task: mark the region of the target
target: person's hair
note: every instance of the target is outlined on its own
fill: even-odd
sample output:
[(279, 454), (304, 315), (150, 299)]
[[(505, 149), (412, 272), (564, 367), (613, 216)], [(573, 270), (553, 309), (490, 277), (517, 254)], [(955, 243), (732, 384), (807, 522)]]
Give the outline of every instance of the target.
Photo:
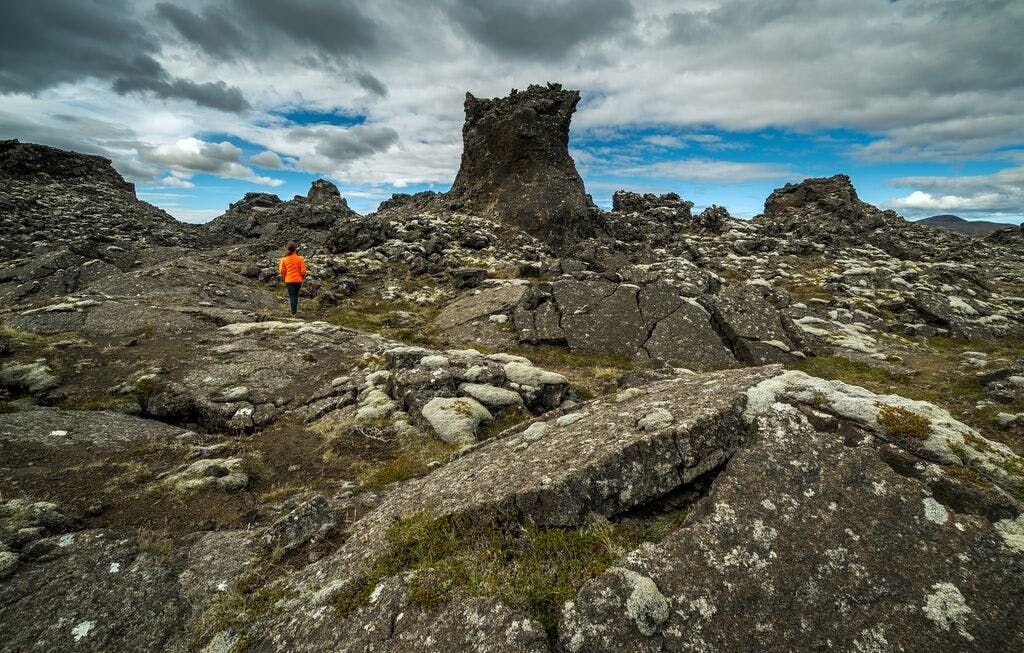
[(290, 241), (286, 246), (287, 251), (289, 254), (292, 253), (296, 252), (298, 248), (298, 244), (294, 241)]

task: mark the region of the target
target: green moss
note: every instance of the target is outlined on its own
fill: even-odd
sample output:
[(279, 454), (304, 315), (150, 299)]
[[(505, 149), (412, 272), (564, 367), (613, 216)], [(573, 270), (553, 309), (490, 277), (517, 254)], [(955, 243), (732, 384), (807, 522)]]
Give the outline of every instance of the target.
[(72, 395), (59, 402), (59, 408), (66, 410), (92, 411), (113, 410), (123, 410), (135, 406), (136, 402), (130, 398), (104, 391), (86, 390)]
[(148, 555), (160, 563), (166, 563), (171, 560), (174, 547), (174, 539), (164, 534), (156, 531), (148, 530), (140, 531), (137, 539), (139, 551)]
[(360, 478), (360, 487), (364, 489), (379, 489), (396, 482), (408, 480), (426, 474), (429, 470), (427, 464), (421, 460), (406, 456), (400, 457), (373, 468)]
[(15, 352), (22, 351), (35, 352), (39, 352), (43, 350), (49, 345), (50, 341), (48, 338), (32, 333), (23, 331), (9, 327), (0, 327), (0, 340), (5, 340), (9, 342)]
[(347, 298), (327, 316), (326, 320), (332, 324), (356, 330), (381, 334), (408, 344), (438, 347), (442, 343), (433, 321), (441, 311), (433, 306), (423, 306), (403, 300), (386, 300), (374, 293), (362, 293)]
[(965, 443), (980, 452), (993, 452), (996, 450), (985, 440), (975, 436), (969, 432), (964, 432), (962, 435)]
[(990, 488), (993, 484), (974, 470), (962, 465), (952, 465), (944, 469), (949, 476), (969, 482), (982, 487)]
[(250, 480), (250, 484), (257, 484), (268, 480), (273, 474), (273, 470), (266, 463), (258, 452), (248, 452), (243, 455), (241, 459), (241, 469)]
[(494, 514), (477, 517), (462, 516), (435, 518), (427, 513), (418, 513), (395, 523), (387, 533), (388, 552), (367, 569), (364, 583), (332, 597), (332, 604), (342, 617), (366, 603), (375, 586), (386, 578), (405, 572), (412, 572), (409, 578), (411, 600), (425, 610), (432, 610), (458, 596), (498, 596), (508, 605), (527, 614), (553, 635), (563, 604), (575, 595), (583, 583), (601, 573), (624, 553), (637, 547), (642, 541), (659, 541), (680, 524), (685, 510), (642, 522), (612, 524), (598, 516), (582, 528), (570, 529), (540, 527), (530, 522), (520, 524), (506, 515)]
[(903, 408), (889, 405), (880, 405), (877, 416), (877, 420), (889, 437), (904, 439), (925, 439), (929, 436), (931, 429), (930, 420), (923, 416)]
[(789, 366), (793, 369), (800, 370), (810, 375), (830, 380), (838, 380), (849, 384), (869, 387), (887, 383), (893, 380), (893, 376), (885, 370), (862, 362), (852, 360), (842, 356), (832, 355), (811, 356), (797, 361)]
[[(360, 489), (379, 489), (396, 482), (408, 480), (425, 474), (430, 471), (429, 465), (432, 461), (445, 459), (458, 449), (454, 446), (441, 442), (432, 436), (417, 429), (405, 427), (397, 434), (398, 448), (396, 456), (376, 466), (368, 466), (358, 460), (350, 462), (358, 475)], [(353, 422), (336, 426), (334, 434), (328, 438), (324, 457), (327, 462), (346, 460), (345, 443), (349, 441), (345, 435), (354, 429), (360, 432), (361, 436), (385, 440), (396, 437), (393, 430), (395, 426), (389, 420), (379, 420), (374, 422)]]
[(255, 628), (281, 609), (280, 603), (296, 596), (296, 592), (290, 589), (271, 585), (268, 579), (271, 572), (261, 569), (245, 576), (225, 592), (218, 593), (213, 603), (190, 628), (193, 649), (198, 649), (204, 642), (218, 633), (228, 630), (241, 634), (231, 650), (238, 652), (247, 650), (260, 640)]
[(506, 409), (496, 415), (492, 421), (486, 423), (479, 431), (477, 435), (479, 440), (485, 440), (493, 438), (508, 429), (528, 419), (531, 416), (522, 409)]

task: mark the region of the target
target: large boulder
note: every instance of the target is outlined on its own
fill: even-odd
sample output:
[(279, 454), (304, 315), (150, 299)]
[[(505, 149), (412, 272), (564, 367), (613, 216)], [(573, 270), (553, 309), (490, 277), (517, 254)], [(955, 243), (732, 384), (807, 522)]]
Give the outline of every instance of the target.
[(238, 202), (231, 204), (227, 212), (209, 222), (205, 227), (208, 231), (229, 242), (250, 243), (259, 251), (281, 249), (289, 240), (295, 240), (307, 247), (323, 246), (331, 229), (335, 226), (360, 216), (351, 209), (334, 184), (323, 179), (313, 181), (306, 196), (295, 196), (292, 200), (282, 201), (275, 195), (260, 193), (250, 193)]
[(183, 645), (184, 623), (189, 608), (180, 597), (177, 575), (173, 568), (142, 552), (133, 540), (108, 530), (93, 530), (37, 540), (22, 552), (22, 561), (15, 573), (0, 584), (0, 646), (5, 651), (48, 651), (61, 650), (94, 651), (132, 650), (141, 651), (171, 650)]
[(602, 280), (582, 281), (569, 279), (556, 281), (546, 295), (535, 292), (524, 297), (514, 315), (514, 325), (521, 342), (567, 344), (571, 349), (611, 354), (640, 361), (655, 359), (698, 370), (734, 366), (735, 359), (716, 329), (710, 313), (693, 298), (685, 297), (673, 286), (657, 282), (642, 287), (632, 284), (617, 284)]
[(868, 440), (854, 441), (815, 428), (794, 408), (777, 404), (759, 418), (755, 436), (730, 462), (694, 520), (659, 544), (641, 548), (583, 587), (577, 598), (564, 607), (559, 637), (565, 651), (840, 650), (1013, 651), (1024, 647), (1024, 552), (1020, 524), (1008, 520), (993, 524), (983, 517), (956, 511), (922, 482), (885, 463)]
[(757, 284), (726, 288), (718, 295), (707, 300), (714, 313), (714, 320), (730, 344), (738, 359), (751, 364), (784, 363), (793, 359), (793, 352), (798, 350), (798, 329), (772, 305), (766, 296), (767, 289)]
[[(513, 515), (541, 526), (580, 527), (593, 512), (610, 518), (636, 508), (698, 478), (721, 465), (744, 440), (745, 428), (741, 416), (750, 388), (782, 371), (776, 366), (693, 375), (654, 384), (610, 404), (599, 400), (518, 426), (451, 461), (430, 474), (399, 487), (352, 527), (352, 534), (338, 553), (315, 563), (284, 582), (303, 594), (280, 620), (266, 627), (270, 632), (262, 650), (313, 650), (311, 642), (321, 642), (325, 632), (339, 633), (346, 621), (325, 606), (331, 593), (359, 580), (364, 565), (388, 554), (387, 533), (397, 519), (425, 511), (434, 516), (494, 519), (496, 515)], [(476, 650), (470, 647), (451, 650)]]
[(773, 191), (765, 201), (764, 214), (755, 218), (755, 224), (762, 228), (764, 233), (782, 239), (786, 251), (796, 254), (820, 253), (839, 247), (860, 247), (870, 244), (896, 257), (911, 260), (957, 259), (983, 253), (980, 244), (968, 235), (936, 230), (908, 222), (891, 210), (883, 211), (872, 205), (860, 200), (848, 175), (839, 174), (828, 178), (809, 178), (797, 184), (788, 184)]
[(463, 130), (464, 147), (460, 169), (447, 198), (453, 206), (514, 225), (557, 248), (592, 234), (591, 204), (568, 150), (570, 119), (580, 99), (579, 91), (563, 90), (559, 83), (546, 86), (532, 85), (522, 92), (514, 90), (507, 98), (479, 99), (467, 93), (465, 104), (466, 119)]

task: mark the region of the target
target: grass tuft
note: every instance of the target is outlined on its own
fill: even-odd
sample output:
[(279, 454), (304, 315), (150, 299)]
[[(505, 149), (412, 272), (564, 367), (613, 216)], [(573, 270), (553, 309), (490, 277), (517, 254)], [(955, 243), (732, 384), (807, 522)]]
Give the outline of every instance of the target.
[(583, 583), (601, 573), (623, 554), (646, 541), (659, 541), (682, 523), (686, 511), (678, 511), (644, 522), (612, 524), (602, 517), (595, 516), (583, 527), (572, 529), (538, 526), (531, 522), (521, 524), (503, 515), (434, 517), (427, 513), (418, 513), (395, 523), (387, 533), (388, 553), (366, 570), (365, 582), (355, 588), (335, 594), (330, 601), (343, 618), (367, 602), (374, 588), (386, 578), (409, 571), (410, 599), (425, 611), (433, 610), (458, 596), (497, 596), (514, 609), (521, 610), (534, 619), (553, 637), (563, 604), (575, 595)]
[(903, 439), (926, 439), (930, 433), (930, 419), (906, 409), (897, 406), (885, 405), (880, 405), (877, 417), (878, 422), (889, 437)]

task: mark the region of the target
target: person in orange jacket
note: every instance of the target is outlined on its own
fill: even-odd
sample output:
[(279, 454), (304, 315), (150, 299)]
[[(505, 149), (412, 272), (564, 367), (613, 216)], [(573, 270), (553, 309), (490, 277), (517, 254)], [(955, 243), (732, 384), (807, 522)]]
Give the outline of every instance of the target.
[(297, 253), (298, 245), (294, 240), (287, 244), (287, 254), (279, 260), (279, 273), (284, 279), (289, 298), (291, 314), (296, 316), (300, 286), (307, 273), (307, 267), (304, 259)]

